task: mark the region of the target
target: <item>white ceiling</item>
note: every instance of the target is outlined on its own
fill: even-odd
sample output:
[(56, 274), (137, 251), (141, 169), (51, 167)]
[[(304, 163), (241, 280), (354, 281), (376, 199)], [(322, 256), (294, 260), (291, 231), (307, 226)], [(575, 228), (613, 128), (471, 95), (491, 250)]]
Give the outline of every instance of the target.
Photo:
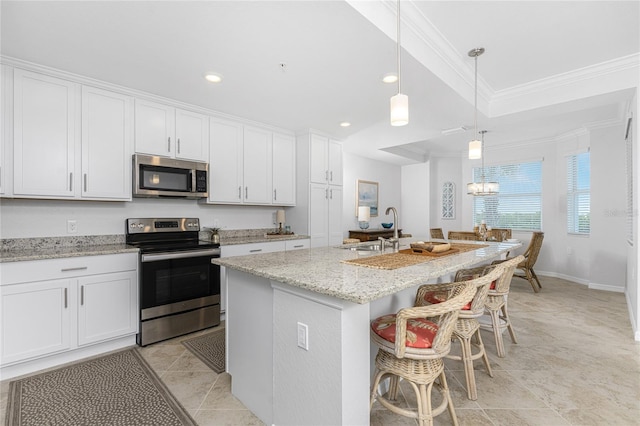
[[(356, 1), (71, 1), (1, 1), (1, 54), (8, 57), (26, 60), (295, 131), (313, 128), (345, 140), (345, 150), (396, 164), (407, 164), (434, 155), (461, 155), (473, 133), (442, 136), (441, 129), (473, 125), (473, 61), (466, 53), (474, 47), (485, 47), (486, 53), (479, 58), (479, 127), (488, 129), (487, 146), (551, 138), (593, 123), (621, 120), (624, 109), (634, 89), (605, 80), (609, 70), (618, 70), (630, 61), (636, 68), (640, 50), (640, 1), (402, 1), (403, 90), (410, 98), (410, 125), (396, 129), (388, 124), (389, 99), (396, 91), (395, 85), (384, 85), (380, 80), (384, 74), (395, 71), (395, 2), (386, 0)], [(559, 81), (577, 81), (591, 75), (588, 86), (563, 96), (561, 90), (551, 90), (552, 96), (535, 96)], [(215, 71), (225, 76), (222, 85), (212, 85), (203, 79), (204, 72)], [(343, 120), (353, 123), (349, 128), (338, 127)], [(605, 63), (607, 72), (593, 66)]]

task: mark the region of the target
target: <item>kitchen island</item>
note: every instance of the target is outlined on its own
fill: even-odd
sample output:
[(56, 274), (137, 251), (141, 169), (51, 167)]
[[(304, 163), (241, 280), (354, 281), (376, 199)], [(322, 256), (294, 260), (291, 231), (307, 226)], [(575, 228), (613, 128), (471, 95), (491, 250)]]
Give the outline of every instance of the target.
[[(380, 255), (379, 251), (359, 250), (346, 246), (320, 248), (216, 259), (215, 263), (225, 266), (228, 289), (227, 312), (227, 371), (232, 375), (232, 393), (266, 424), (286, 425), (329, 424), (364, 425), (369, 423), (369, 390), (375, 352), (369, 340), (369, 323), (371, 319), (411, 305), (418, 285), (445, 281), (459, 269), (490, 261), (522, 245), (518, 243), (476, 243), (465, 240), (464, 244), (478, 244), (478, 249), (431, 259), (421, 264), (389, 270), (371, 268), (344, 263), (349, 260)], [(401, 239), (401, 250), (417, 239)]]

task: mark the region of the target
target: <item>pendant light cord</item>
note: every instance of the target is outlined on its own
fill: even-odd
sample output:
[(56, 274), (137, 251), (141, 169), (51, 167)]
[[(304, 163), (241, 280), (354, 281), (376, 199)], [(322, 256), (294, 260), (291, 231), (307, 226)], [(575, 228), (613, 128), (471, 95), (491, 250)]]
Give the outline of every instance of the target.
[(397, 54), (398, 76), (398, 93), (402, 93), (401, 90), (401, 51), (400, 28), (401, 23), (400, 16), (400, 0), (398, 0), (397, 5)]
[[(474, 60), (475, 58), (475, 74), (474, 97), (474, 127), (475, 135), (476, 139), (478, 137), (477, 116), (477, 108), (478, 86), (478, 55), (476, 54)], [(484, 152), (481, 151), (481, 156), (483, 157), (484, 156)]]

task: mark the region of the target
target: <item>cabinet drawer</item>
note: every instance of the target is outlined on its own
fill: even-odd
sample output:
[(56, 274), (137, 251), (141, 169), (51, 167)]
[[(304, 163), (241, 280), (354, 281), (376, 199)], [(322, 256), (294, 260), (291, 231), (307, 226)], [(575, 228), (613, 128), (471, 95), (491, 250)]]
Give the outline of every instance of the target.
[(275, 241), (271, 242), (255, 243), (224, 246), (221, 249), (221, 256), (223, 257), (240, 256), (254, 254), (268, 253), (281, 251), (285, 250), (285, 241)]
[(310, 240), (308, 239), (302, 239), (298, 240), (289, 240), (285, 242), (285, 247), (286, 251), (296, 250), (308, 248), (310, 247)]
[(138, 265), (138, 253), (124, 253), (119, 254), (65, 258), (3, 263), (1, 268), (0, 285), (4, 285), (81, 276), (123, 271), (136, 270)]

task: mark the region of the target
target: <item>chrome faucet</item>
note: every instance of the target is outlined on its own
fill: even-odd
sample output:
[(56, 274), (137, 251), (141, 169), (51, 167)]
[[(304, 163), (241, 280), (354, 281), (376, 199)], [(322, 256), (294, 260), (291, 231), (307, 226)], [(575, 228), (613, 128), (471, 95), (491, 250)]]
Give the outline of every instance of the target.
[(393, 236), (394, 240), (399, 238), (398, 231), (398, 216), (397, 211), (395, 207), (388, 207), (386, 210), (385, 215), (388, 215), (390, 211), (392, 211), (394, 216), (393, 225), (394, 232)]

